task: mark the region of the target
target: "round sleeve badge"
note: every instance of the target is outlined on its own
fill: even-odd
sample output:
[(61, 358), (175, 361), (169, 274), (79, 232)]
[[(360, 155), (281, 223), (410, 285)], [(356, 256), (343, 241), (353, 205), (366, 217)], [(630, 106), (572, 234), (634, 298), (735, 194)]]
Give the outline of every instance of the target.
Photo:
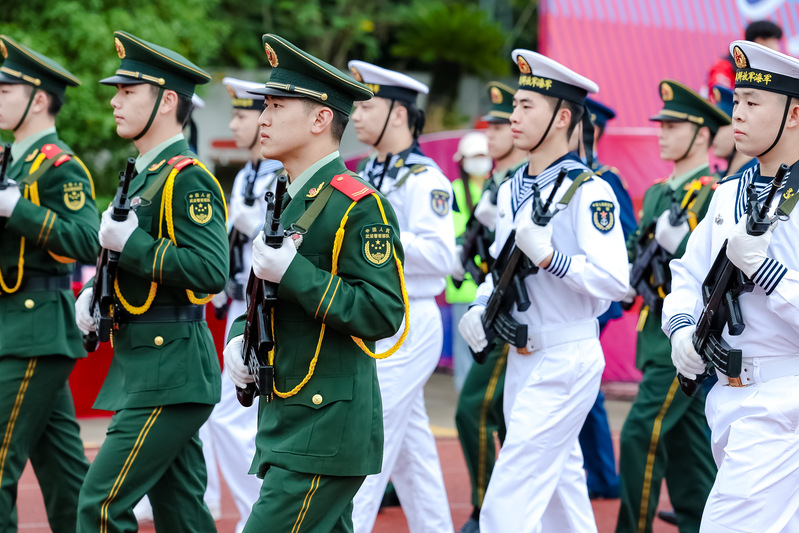
[(388, 263), (392, 255), (392, 230), (391, 226), (380, 224), (376, 224), (363, 227), (361, 234), (363, 255), (367, 262), (377, 267), (381, 267)]
[(450, 195), (447, 191), (441, 190), (433, 190), (431, 193), (431, 206), (434, 212), (441, 217), (446, 216), (449, 212), (449, 201)]
[(596, 201), (591, 204), (592, 218), (593, 226), (602, 233), (607, 233), (611, 231), (615, 224), (615, 214), (614, 216), (615, 205), (610, 201)]

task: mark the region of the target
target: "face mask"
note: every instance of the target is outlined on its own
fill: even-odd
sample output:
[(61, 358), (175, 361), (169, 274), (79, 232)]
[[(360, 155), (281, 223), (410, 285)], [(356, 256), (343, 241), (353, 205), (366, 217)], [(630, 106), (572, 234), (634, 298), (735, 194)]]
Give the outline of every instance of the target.
[(489, 157), (483, 156), (475, 156), (477, 157), (463, 158), (463, 169), (468, 174), (478, 176), (484, 176), (490, 172), (493, 167), (493, 162)]

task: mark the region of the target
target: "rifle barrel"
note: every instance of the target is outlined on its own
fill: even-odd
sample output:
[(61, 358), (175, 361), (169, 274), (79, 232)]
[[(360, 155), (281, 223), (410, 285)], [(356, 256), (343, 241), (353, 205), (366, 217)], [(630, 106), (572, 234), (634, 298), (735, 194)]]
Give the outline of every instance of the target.
[(767, 214), (775, 195), (782, 185), (782, 183), (789, 169), (787, 165), (783, 163), (780, 166), (772, 182), (772, 185), (767, 197), (761, 209), (760, 218), (765, 217)]

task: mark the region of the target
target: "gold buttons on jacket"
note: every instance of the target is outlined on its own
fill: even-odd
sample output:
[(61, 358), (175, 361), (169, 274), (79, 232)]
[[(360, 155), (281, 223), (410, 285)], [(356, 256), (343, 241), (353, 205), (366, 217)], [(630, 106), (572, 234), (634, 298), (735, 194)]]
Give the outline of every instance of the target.
[(315, 394), (312, 398), (312, 400), (313, 404), (318, 405), (322, 404), (323, 398), (320, 394)]
[(163, 337), (161, 336), (156, 336), (154, 339), (154, 343), (156, 346), (160, 346), (163, 345), (164, 341)]
[(24, 305), (27, 309), (31, 309), (34, 307), (35, 303), (32, 299), (26, 299), (24, 303)]

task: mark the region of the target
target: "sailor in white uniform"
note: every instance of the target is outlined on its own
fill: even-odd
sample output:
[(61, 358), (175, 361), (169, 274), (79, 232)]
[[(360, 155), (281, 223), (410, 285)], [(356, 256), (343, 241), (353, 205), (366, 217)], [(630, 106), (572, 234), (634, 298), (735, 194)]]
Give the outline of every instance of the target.
[[(611, 187), (591, 171), (567, 145), (572, 131), (585, 114), (585, 96), (598, 91), (597, 84), (548, 58), (529, 50), (515, 50), (512, 55), (521, 73), (510, 120), (515, 146), (528, 152), (530, 160), (499, 188), (495, 241), (489, 252), (496, 258), (515, 229), (515, 245), (541, 270), (523, 280), (531, 305), (523, 313), (514, 305), (511, 317), (528, 328), (527, 346), (510, 346), (504, 393), (504, 408), (507, 424), (507, 435), (488, 486), (480, 516), (481, 533), (530, 532), (593, 532), (596, 526), (587, 490), (578, 434), (596, 398), (604, 365), (597, 319), (612, 302), (625, 296), (628, 283), (627, 256), (621, 226), (617, 223), (618, 205)], [(482, 319), (494, 287), (491, 275), (478, 289), (476, 302), (459, 323), (459, 330), (476, 353), (488, 345)], [(569, 173), (555, 195), (561, 209), (545, 227), (531, 222), (533, 183), (539, 186), (542, 200), (548, 198), (562, 167)]]
[[(228, 303), (225, 337), (233, 321), (246, 312), (245, 291), (250, 270), (252, 240), (259, 232), (264, 224), (266, 207), (264, 197), (267, 190), (275, 191), (276, 175), (282, 170), (282, 163), (272, 160), (264, 160), (260, 154), (258, 119), (264, 105), (264, 95), (248, 94), (248, 90), (261, 89), (263, 84), (227, 77), (222, 80), (232, 98), (232, 118), (229, 125), (237, 146), (250, 152), (250, 158), (234, 180), (229, 202), (230, 231), (235, 241), (236, 233), (240, 234), (239, 242), (232, 245), (232, 253), (241, 259), (236, 272), (232, 272), (225, 291), (213, 299), (215, 307)], [(208, 481), (205, 497), (210, 506), (221, 502), (219, 470), (231, 492), (240, 516), (236, 531), (241, 531), (260, 492), (261, 482), (256, 476), (248, 474), (254, 454), (258, 411), (256, 407), (245, 408), (239, 404), (234, 383), (223, 374), (221, 399), (200, 431), (208, 475)]]
[[(737, 151), (758, 159), (758, 165), (723, 180), (714, 194), (707, 215), (691, 235), (683, 258), (672, 262), (672, 292), (664, 299), (663, 328), (672, 341), (672, 360), (680, 374), (692, 379), (707, 367), (694, 348), (692, 338), (703, 308), (701, 286), (725, 240), (727, 258), (755, 283), (752, 291), (741, 295), (739, 301), (745, 329), (740, 335), (732, 336), (726, 326), (721, 337), (732, 347), (743, 351), (740, 383), (716, 370), (719, 379), (706, 399), (706, 414), (712, 433), (712, 449), (719, 471), (704, 509), (700, 532), (705, 533), (756, 532), (760, 533), (799, 532), (799, 347), (799, 247), (795, 244), (799, 229), (799, 218), (793, 210), (799, 179), (799, 60), (751, 42), (735, 41), (729, 47), (737, 66), (732, 123)], [(785, 215), (760, 237), (747, 234), (747, 188), (753, 183), (761, 202), (766, 197), (780, 163), (792, 167), (771, 206), (771, 216), (778, 206)]]
[[(349, 66), (354, 77), (368, 86), (376, 96), (370, 100), (356, 103), (352, 118), (359, 140), (376, 149), (359, 170), (360, 175), (388, 198), (399, 220), (405, 257), (404, 270), (410, 309), (410, 331), (401, 349), (386, 359), (376, 361), (382, 398), (385, 441), (382, 473), (368, 477), (354, 499), (353, 523), (355, 533), (371, 532), (388, 480), (392, 480), (412, 533), (426, 532), (445, 533), (454, 531), (438, 456), (424, 401), (424, 386), (436, 367), (440, 357), (443, 341), (442, 319), (434, 297), (444, 290), (446, 277), (453, 269), (455, 241), (451, 211), (453, 195), (450, 183), (433, 160), (423, 154), (416, 142), (424, 123), (424, 113), (416, 107), (417, 96), (428, 92), (427, 86), (407, 76), (360, 61), (350, 61)], [(394, 337), (377, 342), (377, 353), (394, 345), (403, 328)]]

